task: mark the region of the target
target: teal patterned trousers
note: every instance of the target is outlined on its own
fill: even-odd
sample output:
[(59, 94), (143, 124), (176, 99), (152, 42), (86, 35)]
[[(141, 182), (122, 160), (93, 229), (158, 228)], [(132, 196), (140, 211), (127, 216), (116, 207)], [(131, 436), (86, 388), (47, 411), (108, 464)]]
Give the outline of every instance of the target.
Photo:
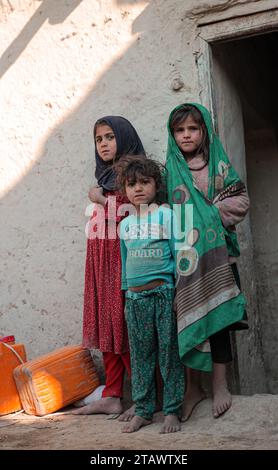
[(132, 383), (132, 397), (136, 407), (135, 414), (146, 419), (151, 419), (155, 410), (156, 398), (155, 367), (157, 358), (163, 381), (163, 409), (164, 415), (174, 414), (180, 416), (184, 395), (184, 368), (179, 358), (176, 320), (173, 310), (174, 287), (168, 284), (164, 284), (154, 289), (138, 292), (127, 291), (125, 312), (128, 329), (131, 359)]

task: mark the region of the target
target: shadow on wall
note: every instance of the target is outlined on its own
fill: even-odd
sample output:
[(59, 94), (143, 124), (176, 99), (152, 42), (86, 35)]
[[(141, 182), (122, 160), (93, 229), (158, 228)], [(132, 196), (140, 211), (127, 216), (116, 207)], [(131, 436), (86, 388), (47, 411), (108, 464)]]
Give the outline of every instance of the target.
[[(133, 24), (134, 41), (124, 53), (105, 71), (80, 104), (64, 121), (53, 129), (47, 139), (37, 162), (30, 171), (1, 201), (1, 220), (6, 220), (1, 235), (5, 245), (4, 258), (2, 264), (4, 272), (3, 285), (5, 292), (5, 303), (0, 308), (1, 328), (11, 331), (25, 340), (30, 358), (64, 345), (81, 341), (83, 300), (84, 261), (86, 242), (84, 230), (86, 221), (84, 211), (88, 203), (87, 192), (93, 181), (93, 156), (92, 127), (95, 119), (107, 114), (120, 114), (133, 122), (143, 140), (146, 150), (153, 153), (156, 158), (164, 159), (166, 146), (166, 119), (171, 108), (184, 99), (184, 90), (175, 94), (169, 85), (180, 65), (181, 60), (175, 61), (181, 51), (173, 46), (173, 30), (183, 27), (184, 9), (183, 2), (164, 2), (155, 0), (148, 4)], [(48, 17), (53, 22), (62, 21), (80, 2), (65, 2), (65, 8), (59, 18), (49, 11), (54, 8), (55, 0), (45, 0), (17, 39), (19, 47), (12, 60), (16, 59), (38, 29)], [(2, 73), (9, 69), (8, 51), (1, 62)], [(119, 7), (127, 7), (135, 1), (116, 0)], [(169, 21), (174, 8), (175, 14), (170, 28)], [(154, 110), (159, 119), (160, 125), (154, 120)], [(170, 54), (160, 53), (167, 48)], [(142, 101), (145, 107), (142, 113)]]
[(35, 0), (41, 3), (31, 18), (20, 33), (3, 54), (0, 59), (0, 78), (2, 78), (9, 68), (13, 65), (35, 35), (39, 30), (46, 20), (48, 20), (50, 24), (54, 24), (63, 23), (67, 17), (74, 11), (83, 0), (72, 0), (69, 2), (63, 2), (57, 12), (57, 0)]

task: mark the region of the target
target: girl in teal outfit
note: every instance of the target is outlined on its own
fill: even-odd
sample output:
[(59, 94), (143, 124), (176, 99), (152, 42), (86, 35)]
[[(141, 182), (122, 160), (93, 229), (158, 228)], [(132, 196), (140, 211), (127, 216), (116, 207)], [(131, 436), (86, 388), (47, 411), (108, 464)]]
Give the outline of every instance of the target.
[[(232, 359), (229, 330), (243, 327), (245, 316), (245, 300), (241, 292), (235, 260), (240, 254), (234, 225), (242, 221), (248, 210), (249, 202), (245, 187), (230, 163), (221, 143), (213, 130), (210, 114), (201, 104), (187, 103), (175, 108), (170, 115), (168, 123), (167, 176), (167, 186), (170, 205), (181, 205), (181, 227), (184, 231), (184, 238), (177, 256), (177, 313), (179, 352), (183, 362), (187, 367), (187, 388), (184, 407), (183, 420), (189, 419), (193, 409), (205, 396), (200, 383), (200, 371), (213, 371), (213, 416), (218, 417), (231, 407), (231, 395), (227, 387), (226, 366)], [(186, 211), (189, 206), (193, 207), (193, 225), (189, 232), (185, 226)]]
[(126, 291), (125, 315), (127, 323), (130, 348), (132, 377), (132, 397), (135, 404), (135, 415), (129, 423), (124, 426), (123, 432), (133, 432), (151, 423), (155, 407), (155, 372), (156, 358), (158, 360), (163, 381), (163, 411), (165, 418), (160, 433), (167, 433), (180, 431), (180, 418), (184, 392), (184, 371), (178, 352), (176, 321), (173, 311), (173, 306), (175, 271), (175, 250), (174, 213), (168, 206), (159, 205), (158, 197), (162, 182), (159, 165), (151, 159), (136, 156), (131, 158), (124, 157), (120, 160), (117, 169), (120, 186), (133, 206), (134, 212), (123, 220), (120, 225), (122, 269), (122, 289)]

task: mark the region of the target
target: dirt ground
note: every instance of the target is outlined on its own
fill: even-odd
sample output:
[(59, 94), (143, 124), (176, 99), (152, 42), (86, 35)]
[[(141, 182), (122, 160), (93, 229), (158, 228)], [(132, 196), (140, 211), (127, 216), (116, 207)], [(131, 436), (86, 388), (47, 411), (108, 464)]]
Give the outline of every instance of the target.
[(239, 449), (278, 449), (278, 395), (254, 395), (252, 396), (233, 396), (233, 407), (221, 418), (213, 419), (211, 412), (211, 400), (208, 399), (200, 403), (187, 423), (183, 423), (181, 432), (164, 435), (158, 433), (163, 419), (162, 413), (157, 413), (154, 418), (154, 423), (132, 434), (121, 434), (122, 423), (103, 415), (76, 416), (71, 414), (72, 407), (43, 417), (37, 417), (28, 415), (23, 412), (0, 417), (0, 449), (21, 450), (62, 450), (76, 449), (105, 450), (150, 450)]

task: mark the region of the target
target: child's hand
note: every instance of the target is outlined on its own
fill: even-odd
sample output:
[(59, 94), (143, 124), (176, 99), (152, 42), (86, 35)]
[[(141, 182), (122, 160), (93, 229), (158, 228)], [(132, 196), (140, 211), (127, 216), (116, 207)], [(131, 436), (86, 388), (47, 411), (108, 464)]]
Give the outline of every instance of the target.
[(96, 187), (92, 187), (89, 191), (88, 196), (92, 203), (99, 203), (103, 205), (105, 204), (106, 200), (106, 199), (103, 195), (103, 188), (99, 186), (94, 186)]

